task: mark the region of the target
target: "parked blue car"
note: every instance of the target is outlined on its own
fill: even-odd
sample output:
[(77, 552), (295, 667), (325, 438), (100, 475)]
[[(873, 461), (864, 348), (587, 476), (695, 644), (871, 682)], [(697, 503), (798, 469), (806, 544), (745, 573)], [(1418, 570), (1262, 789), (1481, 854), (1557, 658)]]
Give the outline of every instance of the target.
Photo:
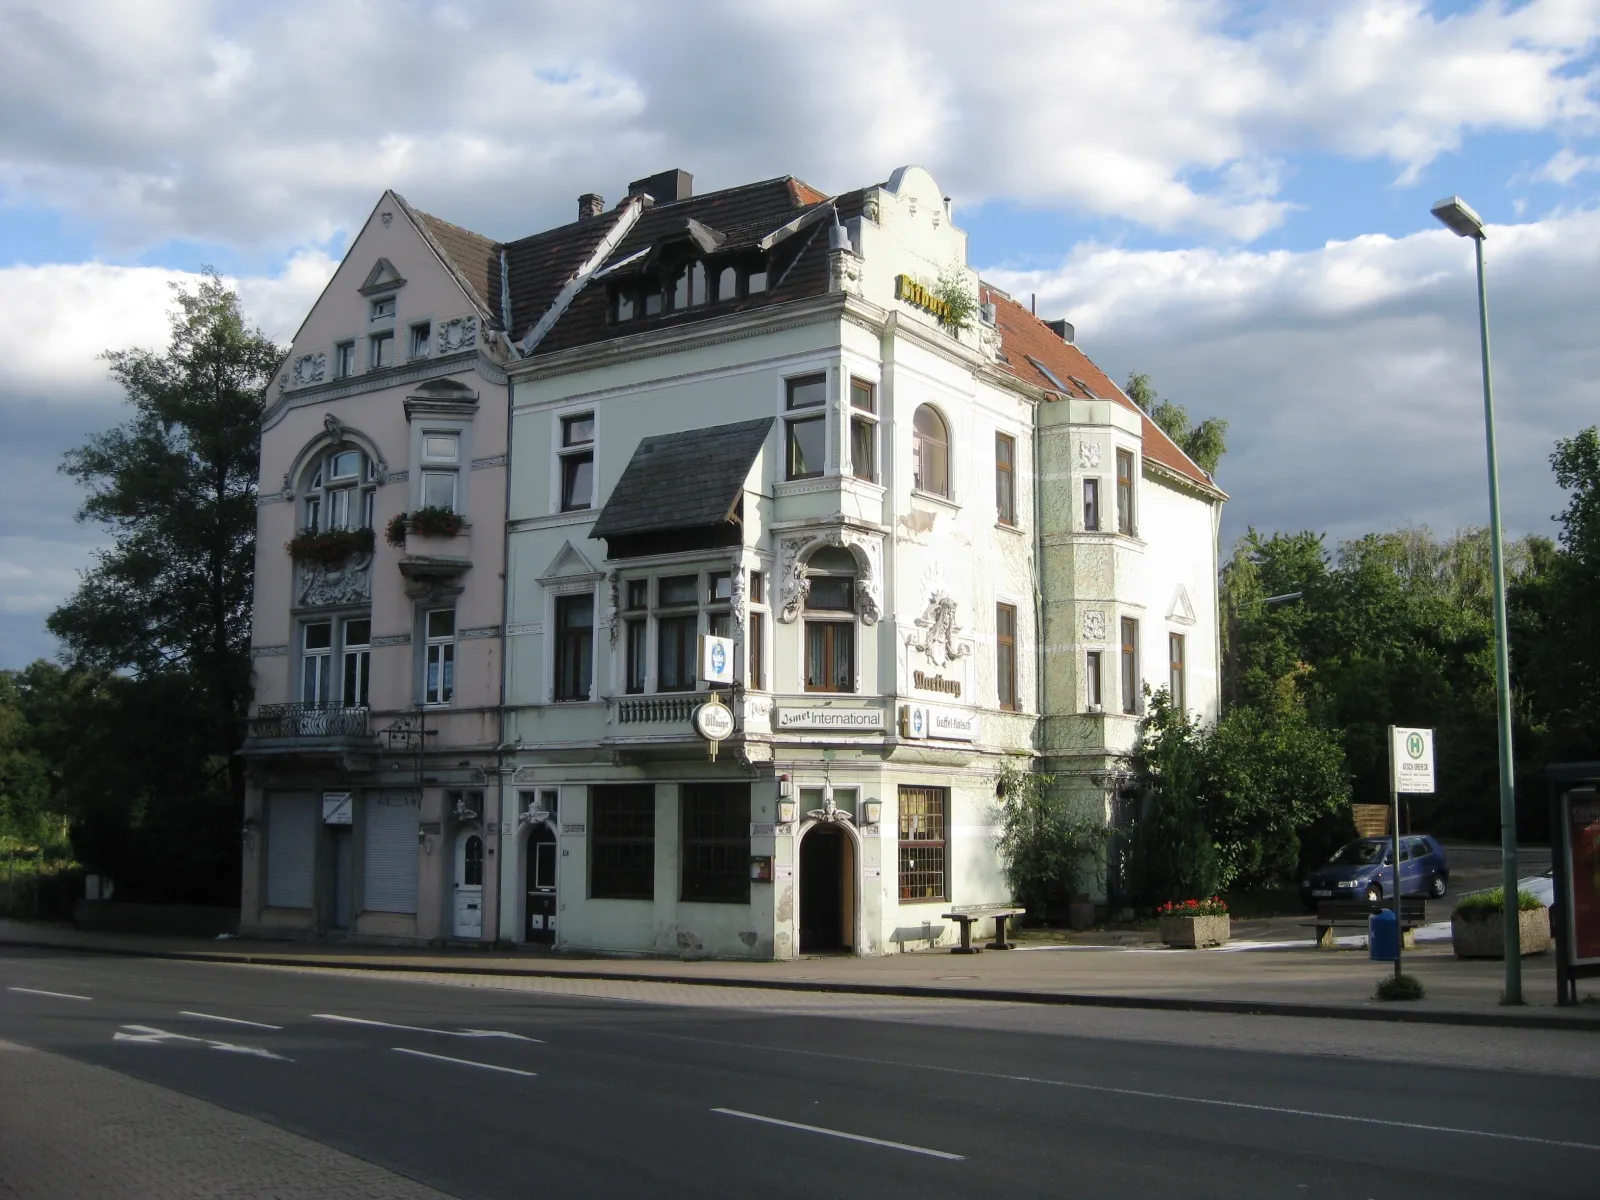
[[(1394, 883), (1391, 839), (1387, 837), (1360, 838), (1345, 844), (1323, 865), (1314, 869), (1302, 880), (1301, 897), (1308, 908), (1314, 908), (1319, 901), (1331, 899), (1361, 899), (1379, 901), (1392, 898)], [(1403, 895), (1424, 895), (1434, 898), (1444, 897), (1448, 886), (1449, 871), (1444, 850), (1432, 836), (1414, 835), (1400, 838), (1400, 875)]]

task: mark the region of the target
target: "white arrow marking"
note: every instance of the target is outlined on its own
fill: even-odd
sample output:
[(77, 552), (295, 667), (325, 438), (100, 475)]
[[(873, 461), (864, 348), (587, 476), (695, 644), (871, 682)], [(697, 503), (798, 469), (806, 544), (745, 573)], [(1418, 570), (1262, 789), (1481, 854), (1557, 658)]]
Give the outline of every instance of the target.
[(289, 1062), (293, 1060), (261, 1048), (245, 1046), (166, 1031), (143, 1025), (125, 1025), (120, 1028), (129, 1032), (116, 1031), (113, 1035), (113, 1040), (151, 1044), (160, 1044), (168, 1042), (191, 1042), (204, 1045), (214, 1050)]

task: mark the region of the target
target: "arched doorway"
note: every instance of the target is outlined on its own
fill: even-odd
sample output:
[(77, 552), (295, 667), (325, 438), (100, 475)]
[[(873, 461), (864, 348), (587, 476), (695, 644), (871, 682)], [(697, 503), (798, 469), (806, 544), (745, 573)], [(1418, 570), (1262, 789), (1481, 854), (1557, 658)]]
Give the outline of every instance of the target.
[(484, 855), (484, 845), (482, 835), (474, 829), (461, 831), (456, 838), (453, 932), (454, 937), (476, 939), (482, 938)]
[(528, 943), (549, 945), (554, 943), (556, 923), (556, 879), (557, 845), (555, 833), (550, 824), (540, 820), (532, 824), (525, 847), (525, 919), (524, 938)]
[(801, 953), (839, 953), (853, 951), (855, 936), (854, 844), (848, 834), (839, 825), (820, 821), (804, 834), (799, 848), (799, 944)]

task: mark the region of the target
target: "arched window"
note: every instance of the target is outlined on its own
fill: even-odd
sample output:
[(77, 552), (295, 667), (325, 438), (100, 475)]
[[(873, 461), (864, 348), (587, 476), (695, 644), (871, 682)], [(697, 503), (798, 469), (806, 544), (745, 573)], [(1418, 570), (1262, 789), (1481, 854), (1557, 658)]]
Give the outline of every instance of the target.
[(913, 426), (913, 485), (916, 489), (945, 497), (949, 496), (949, 442), (946, 425), (940, 415), (930, 406), (922, 405), (915, 411)]
[(848, 550), (836, 547), (824, 547), (813, 553), (806, 565), (807, 592), (805, 630), (805, 686), (807, 691), (851, 693), (855, 691), (855, 601), (856, 562)]
[(307, 469), (302, 494), (302, 529), (317, 531), (370, 528), (373, 521), (373, 508), (377, 478), (377, 465), (357, 448), (345, 445), (334, 447), (319, 455)]

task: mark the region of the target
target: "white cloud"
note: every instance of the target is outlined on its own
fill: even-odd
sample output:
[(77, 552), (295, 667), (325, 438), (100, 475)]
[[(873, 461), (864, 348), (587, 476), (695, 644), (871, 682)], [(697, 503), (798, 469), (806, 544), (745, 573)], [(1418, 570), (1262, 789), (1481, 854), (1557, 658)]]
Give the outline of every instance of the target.
[(1582, 156), (1575, 153), (1569, 148), (1563, 148), (1554, 155), (1535, 172), (1532, 178), (1556, 183), (1565, 186), (1582, 174), (1600, 172), (1600, 155)]
[[(1040, 312), (1075, 320), (1083, 347), (1120, 381), (1131, 369), (1152, 373), (1162, 394), (1189, 406), (1192, 415), (1228, 418), (1230, 447), (1218, 479), (1233, 495), (1227, 528), (1319, 528), (1341, 537), (1418, 520), (1443, 529), (1487, 520), (1475, 280), (1469, 244), (1440, 229), (1401, 238), (1367, 236), (1307, 252), (1130, 251), (1085, 245), (1052, 270), (987, 270), (984, 275), (1016, 294), (1038, 292)], [(1599, 414), (1600, 345), (1591, 332), (1600, 303), (1600, 209), (1521, 225), (1490, 228), (1486, 249), (1503, 492), (1509, 529), (1553, 533), (1548, 517), (1562, 506), (1547, 463), (1554, 440), (1595, 423)]]
[(1373, 0), (1262, 5), (1205, 0), (1022, 0), (982, 7), (954, 0), (819, 0), (811, 5), (725, 0), (650, 5), (613, 0), (577, 5), (537, 0), (486, 8), (397, 0), (383, 6), (306, 0), (230, 9), (193, 0), (92, 0), (68, 6), (25, 0), (0, 7), (0, 110), (29, 116), (0, 123), (0, 187), (10, 199), (69, 211), (102, 227), (113, 249), (177, 238), (270, 248), (322, 243), (388, 185), (495, 236), (514, 236), (570, 217), (576, 193), (619, 188), (628, 176), (682, 163), (716, 186), (791, 170), (828, 189), (860, 186), (906, 160), (928, 164), (964, 203), (995, 197), (1248, 240), (1281, 222), (1280, 159), (1317, 151), (1390, 161), (1405, 178), (1476, 130), (1594, 130), (1600, 118), (1593, 50), (1600, 33), (1600, 0), (1487, 1), (1462, 15), (1436, 16), (1424, 4)]

